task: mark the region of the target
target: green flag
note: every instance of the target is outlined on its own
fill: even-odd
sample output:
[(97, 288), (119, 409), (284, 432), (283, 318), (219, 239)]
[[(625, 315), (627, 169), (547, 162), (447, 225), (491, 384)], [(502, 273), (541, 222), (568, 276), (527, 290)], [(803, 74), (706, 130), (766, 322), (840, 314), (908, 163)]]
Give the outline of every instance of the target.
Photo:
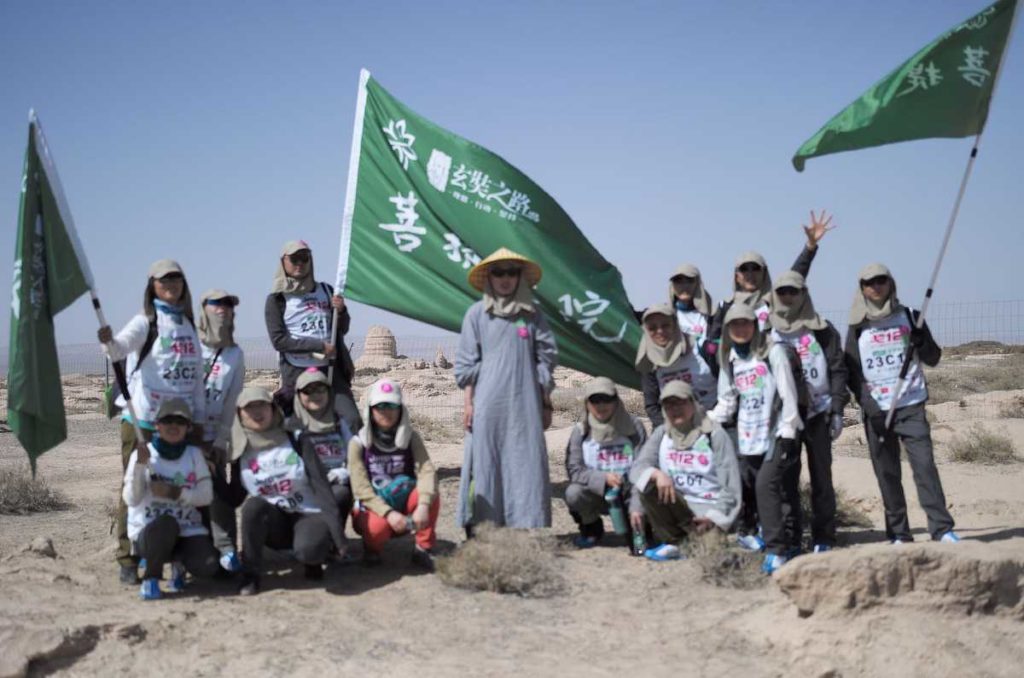
[(798, 149), (792, 161), (797, 171), (802, 171), (806, 159), (827, 154), (922, 138), (943, 137), (959, 138), (979, 134), (985, 125), (996, 75), (1001, 62), (1016, 7), (1016, 0), (999, 0), (953, 28), (923, 48), (840, 112)]
[(424, 119), (391, 96), (365, 70), (361, 73), (343, 224), (337, 286), (350, 298), (456, 332), (466, 311), (481, 295), (466, 282), (469, 268), (500, 247), (509, 248), (538, 262), (544, 275), (534, 294), (557, 337), (560, 363), (591, 374), (607, 376), (624, 385), (637, 386), (640, 381), (633, 364), (641, 330), (625, 292), (620, 273), (586, 239), (565, 211), (539, 186), (499, 156)]
[(10, 426), (26, 451), (34, 473), (37, 457), (66, 439), (66, 423), (52, 317), (68, 306), (92, 286), (92, 276), (78, 240), (53, 161), (37, 118), (30, 112), (29, 136), (23, 171), (15, 253), (9, 352), (8, 395), (8, 417)]

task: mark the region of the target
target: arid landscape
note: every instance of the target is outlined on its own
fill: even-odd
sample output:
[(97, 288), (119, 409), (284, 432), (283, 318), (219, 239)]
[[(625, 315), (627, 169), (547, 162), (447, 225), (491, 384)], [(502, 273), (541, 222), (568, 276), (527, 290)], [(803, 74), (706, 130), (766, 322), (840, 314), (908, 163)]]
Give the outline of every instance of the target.
[[(928, 407), (946, 494), (963, 543), (945, 546), (928, 542), (907, 465), (904, 477), (917, 543), (898, 547), (885, 544), (880, 500), (855, 409), (836, 448), (834, 474), (846, 520), (840, 550), (797, 558), (769, 579), (753, 572), (756, 561), (722, 544), (694, 544), (686, 561), (658, 564), (630, 557), (618, 537), (593, 550), (575, 551), (568, 543), (575, 529), (561, 498), (565, 485), (564, 450), (586, 375), (559, 369), (556, 422), (547, 435), (555, 494), (554, 527), (542, 534), (489, 535), (505, 569), (480, 585), (501, 584), (517, 573), (524, 578), (519, 594), (459, 588), (474, 583), (454, 559), (436, 575), (424, 575), (409, 567), (410, 539), (390, 543), (381, 568), (334, 564), (322, 584), (311, 585), (279, 555), (269, 561), (276, 575), (265, 577), (263, 594), (240, 599), (231, 580), (194, 581), (185, 593), (146, 603), (117, 583), (110, 523), (120, 477), (116, 427), (96, 412), (102, 379), (68, 376), (69, 439), (39, 459), (39, 479), (60, 496), (63, 509), (17, 515), (10, 495), (0, 500), (0, 676), (37, 675), (477, 675), (584, 675), (1019, 676), (1024, 662), (1024, 442), (1024, 390), (1007, 390), (1024, 382), (1024, 354), (989, 346), (948, 352), (942, 367), (929, 373), (935, 405)], [(400, 359), (359, 369), (356, 394), (382, 370), (401, 381), (442, 479), (441, 549), (452, 553), (464, 537), (454, 523), (454, 503), (462, 454), (454, 380), (449, 369)], [(8, 481), (28, 467), (12, 434), (0, 433), (0, 470)], [(632, 410), (641, 410), (639, 393), (623, 396)], [(252, 377), (272, 384), (272, 372)]]

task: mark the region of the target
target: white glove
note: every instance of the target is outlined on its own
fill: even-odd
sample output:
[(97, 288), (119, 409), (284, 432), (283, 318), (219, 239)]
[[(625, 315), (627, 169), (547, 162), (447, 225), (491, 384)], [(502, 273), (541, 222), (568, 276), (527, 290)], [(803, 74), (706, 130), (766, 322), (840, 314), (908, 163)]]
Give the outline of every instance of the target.
[(830, 434), (833, 441), (839, 437), (843, 429), (843, 418), (841, 414), (833, 414), (830, 423)]
[(330, 469), (327, 473), (327, 477), (330, 483), (335, 484), (342, 484), (349, 479), (349, 474), (348, 469), (344, 467)]

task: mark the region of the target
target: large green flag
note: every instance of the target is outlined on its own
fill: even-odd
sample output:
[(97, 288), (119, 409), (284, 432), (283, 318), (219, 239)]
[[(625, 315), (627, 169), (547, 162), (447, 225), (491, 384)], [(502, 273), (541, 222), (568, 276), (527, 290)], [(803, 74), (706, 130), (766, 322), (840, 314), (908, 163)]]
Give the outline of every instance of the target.
[(29, 136), (23, 171), (14, 266), (9, 353), (8, 396), (8, 417), (11, 428), (28, 454), (33, 473), (37, 457), (66, 439), (66, 422), (52, 317), (92, 287), (92, 276), (81, 248), (51, 155), (38, 119), (30, 112)]
[(986, 122), (992, 93), (1018, 0), (999, 0), (953, 28), (924, 47), (839, 113), (798, 149), (792, 161), (797, 171), (802, 171), (806, 159), (827, 154), (922, 138), (971, 136), (981, 132)]
[(343, 224), (337, 287), (350, 298), (456, 332), (466, 311), (481, 295), (466, 282), (469, 268), (497, 249), (505, 246), (540, 263), (544, 275), (534, 294), (557, 337), (560, 363), (591, 374), (607, 376), (621, 384), (635, 386), (640, 382), (633, 364), (641, 330), (625, 292), (620, 273), (586, 239), (565, 211), (539, 186), (499, 156), (424, 119), (391, 96), (365, 70), (361, 73)]

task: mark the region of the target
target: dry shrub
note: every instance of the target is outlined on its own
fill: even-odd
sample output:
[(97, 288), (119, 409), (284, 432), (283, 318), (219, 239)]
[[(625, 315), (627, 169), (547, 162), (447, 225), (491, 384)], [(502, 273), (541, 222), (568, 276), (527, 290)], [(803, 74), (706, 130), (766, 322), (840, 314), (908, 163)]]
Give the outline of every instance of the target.
[(1013, 442), (1007, 435), (987, 430), (980, 425), (974, 425), (965, 433), (954, 437), (949, 444), (949, 454), (952, 461), (987, 465), (1006, 464), (1018, 461), (1015, 455), (1015, 450)]
[(696, 536), (688, 541), (685, 548), (685, 556), (697, 565), (701, 572), (703, 580), (718, 587), (740, 589), (751, 589), (763, 585), (769, 579), (760, 572), (761, 554), (746, 550), (734, 545), (727, 535), (722, 534), (715, 529), (705, 534)]
[(566, 583), (556, 563), (560, 548), (555, 538), (524, 530), (495, 527), (489, 523), (475, 527), (475, 537), (462, 544), (452, 555), (438, 557), (436, 562), (438, 575), (444, 584), (460, 588), (514, 594), (524, 597), (539, 598), (557, 595), (565, 590)]
[(1018, 395), (1002, 405), (1000, 409), (1000, 416), (1004, 418), (1024, 418), (1024, 396)]
[(15, 515), (65, 510), (72, 506), (64, 494), (51, 488), (40, 477), (33, 478), (29, 466), (23, 465), (19, 467), (0, 469), (0, 514)]
[(927, 367), (925, 371), (928, 382), (929, 401), (934, 404), (959, 400), (968, 395), (995, 391), (1016, 390), (1024, 380), (1024, 353), (1007, 353), (998, 360), (981, 362), (958, 362), (953, 366), (952, 361), (933, 369)]
[[(869, 528), (874, 525), (867, 513), (840, 487), (835, 487), (836, 505), (836, 527), (846, 527)], [(811, 489), (809, 484), (801, 482), (800, 491), (800, 502), (804, 525), (810, 525), (813, 513), (811, 499)]]

